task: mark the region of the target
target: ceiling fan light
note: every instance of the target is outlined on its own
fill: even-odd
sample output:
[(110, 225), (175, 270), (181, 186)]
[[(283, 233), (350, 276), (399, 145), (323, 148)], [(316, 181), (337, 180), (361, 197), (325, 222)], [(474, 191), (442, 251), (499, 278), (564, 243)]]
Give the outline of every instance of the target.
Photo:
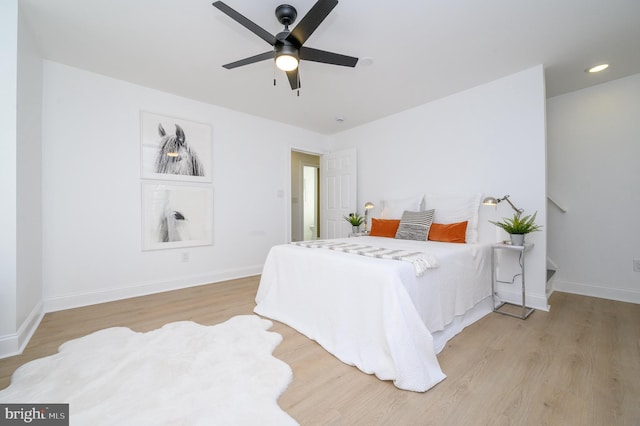
[(295, 70), (298, 66), (298, 60), (295, 56), (287, 54), (282, 54), (276, 57), (276, 66), (280, 69), (284, 71), (290, 71)]
[(275, 58), (276, 66), (280, 69), (284, 71), (291, 71), (295, 70), (298, 66), (299, 61), (299, 57), (298, 50), (292, 44), (286, 43), (288, 44), (277, 45), (275, 48)]

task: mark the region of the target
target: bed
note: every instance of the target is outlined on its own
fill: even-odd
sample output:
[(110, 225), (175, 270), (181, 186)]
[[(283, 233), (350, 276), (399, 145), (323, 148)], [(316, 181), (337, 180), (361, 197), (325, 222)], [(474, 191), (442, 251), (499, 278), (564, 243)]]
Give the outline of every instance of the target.
[(255, 313), (285, 323), (318, 343), (344, 363), (355, 366), (365, 373), (374, 374), (381, 380), (391, 380), (400, 389), (423, 392), (433, 387), (446, 377), (440, 368), (436, 355), (444, 348), (446, 342), (466, 326), (476, 321), (491, 311), (490, 278), (491, 243), (456, 243), (402, 240), (382, 237), (364, 236), (332, 240), (344, 244), (353, 244), (423, 253), (432, 264), (424, 270), (418, 272), (414, 262), (371, 257), (327, 248), (290, 244), (277, 245), (271, 248), (266, 259), (256, 298)]

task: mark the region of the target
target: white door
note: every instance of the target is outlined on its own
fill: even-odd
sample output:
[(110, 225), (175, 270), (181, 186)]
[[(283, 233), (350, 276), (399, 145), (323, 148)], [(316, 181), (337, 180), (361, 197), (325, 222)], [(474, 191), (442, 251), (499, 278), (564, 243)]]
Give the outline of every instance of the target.
[(356, 212), (357, 208), (356, 193), (356, 177), (357, 173), (356, 156), (356, 148), (324, 154), (321, 158), (321, 214), (321, 238), (339, 238), (348, 236), (352, 228), (343, 217)]

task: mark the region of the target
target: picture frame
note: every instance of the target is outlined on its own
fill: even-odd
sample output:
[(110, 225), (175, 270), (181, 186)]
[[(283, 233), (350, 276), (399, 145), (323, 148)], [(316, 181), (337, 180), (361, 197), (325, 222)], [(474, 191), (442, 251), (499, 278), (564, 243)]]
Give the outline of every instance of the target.
[(194, 182), (212, 182), (212, 127), (208, 124), (187, 120), (145, 111), (141, 111), (140, 118), (141, 179), (149, 179)]
[(169, 182), (144, 182), (141, 189), (142, 197), (142, 251), (213, 245), (213, 191), (210, 185), (184, 184)]

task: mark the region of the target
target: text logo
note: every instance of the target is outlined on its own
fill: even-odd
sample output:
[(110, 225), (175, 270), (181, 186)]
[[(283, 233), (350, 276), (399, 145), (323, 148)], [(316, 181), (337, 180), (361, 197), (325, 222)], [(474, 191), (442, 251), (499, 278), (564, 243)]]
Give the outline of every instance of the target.
[(0, 426), (26, 425), (49, 426), (69, 426), (69, 404), (26, 404), (0, 404)]

